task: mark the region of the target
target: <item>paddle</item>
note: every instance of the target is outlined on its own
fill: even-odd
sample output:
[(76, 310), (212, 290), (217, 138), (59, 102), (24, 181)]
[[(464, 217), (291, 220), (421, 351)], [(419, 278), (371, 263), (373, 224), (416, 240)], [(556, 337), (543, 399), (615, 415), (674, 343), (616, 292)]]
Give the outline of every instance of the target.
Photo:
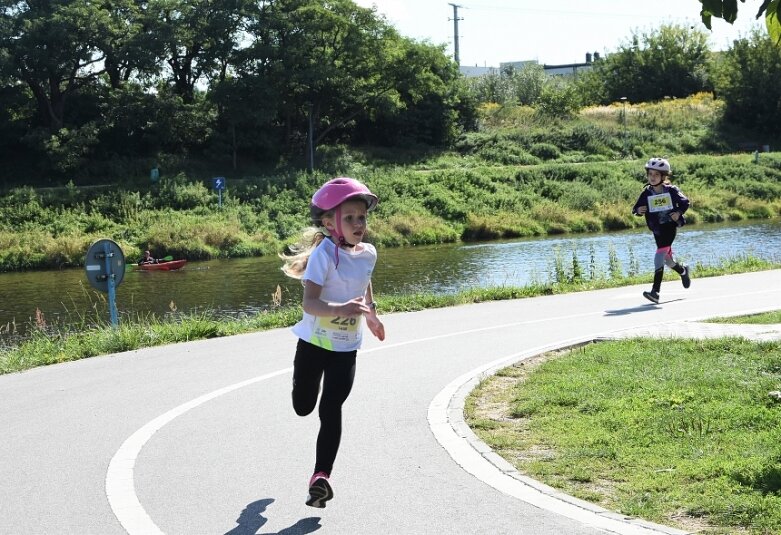
[[(161, 261), (165, 261), (163, 262), (171, 261), (173, 260), (173, 256), (169, 255), (159, 259), (157, 260)], [(131, 268), (134, 267), (138, 266), (138, 264), (126, 264), (126, 270)]]

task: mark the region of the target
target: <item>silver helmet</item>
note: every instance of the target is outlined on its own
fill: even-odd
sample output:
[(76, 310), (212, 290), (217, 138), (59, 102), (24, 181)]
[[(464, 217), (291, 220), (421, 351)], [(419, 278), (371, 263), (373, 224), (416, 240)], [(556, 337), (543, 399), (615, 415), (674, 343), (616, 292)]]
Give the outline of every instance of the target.
[(662, 158), (654, 157), (649, 159), (645, 165), (645, 170), (652, 169), (662, 172), (664, 174), (671, 174), (671, 167), (668, 160)]

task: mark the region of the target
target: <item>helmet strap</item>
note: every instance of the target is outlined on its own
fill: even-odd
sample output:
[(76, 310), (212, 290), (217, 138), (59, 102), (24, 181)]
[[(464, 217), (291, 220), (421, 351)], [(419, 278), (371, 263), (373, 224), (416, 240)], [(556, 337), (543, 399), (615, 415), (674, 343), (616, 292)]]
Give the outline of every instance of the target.
[(334, 224), (335, 230), (334, 235), (338, 241), (338, 245), (342, 245), (345, 241), (341, 223), (341, 204), (335, 208), (334, 215)]
[(342, 245), (346, 245), (346, 241), (342, 230), (341, 219), (341, 205), (336, 207), (334, 214), (334, 220), (335, 218), (334, 230), (332, 238), (336, 246), (335, 253), (335, 266), (338, 270), (339, 260), (339, 250)]
[(347, 248), (352, 248), (355, 246), (346, 240), (342, 229), (341, 216), (341, 205), (335, 208), (333, 218), (334, 220), (333, 229), (329, 229), (325, 226), (325, 235), (329, 236), (331, 240), (336, 246), (335, 253), (335, 262), (337, 269), (339, 262), (339, 249), (343, 246)]

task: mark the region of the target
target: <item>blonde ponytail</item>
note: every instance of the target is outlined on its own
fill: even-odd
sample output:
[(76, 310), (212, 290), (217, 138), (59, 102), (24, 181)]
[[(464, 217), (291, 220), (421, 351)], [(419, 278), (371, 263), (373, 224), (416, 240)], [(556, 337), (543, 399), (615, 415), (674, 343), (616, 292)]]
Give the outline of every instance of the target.
[(308, 260), (312, 252), (322, 241), (326, 236), (322, 228), (311, 227), (306, 229), (300, 239), (296, 244), (289, 246), (289, 250), (291, 254), (281, 254), (279, 255), (285, 262), (281, 269), (288, 276), (295, 279), (301, 279), (305, 271)]

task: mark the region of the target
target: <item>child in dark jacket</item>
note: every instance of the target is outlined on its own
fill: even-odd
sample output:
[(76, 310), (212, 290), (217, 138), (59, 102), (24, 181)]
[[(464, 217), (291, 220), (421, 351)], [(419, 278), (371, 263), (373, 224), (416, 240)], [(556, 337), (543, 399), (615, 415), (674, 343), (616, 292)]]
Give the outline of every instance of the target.
[(647, 226), (653, 233), (657, 248), (654, 259), (654, 277), (651, 292), (644, 291), (643, 296), (654, 303), (658, 303), (665, 264), (679, 274), (684, 288), (689, 288), (691, 281), (688, 267), (677, 262), (673, 257), (672, 244), (676, 236), (677, 228), (686, 224), (684, 215), (690, 204), (689, 200), (677, 186), (671, 184), (669, 177), (671, 170), (668, 160), (661, 158), (651, 158), (645, 165), (648, 184), (640, 195), (632, 210), (633, 214), (645, 216)]

